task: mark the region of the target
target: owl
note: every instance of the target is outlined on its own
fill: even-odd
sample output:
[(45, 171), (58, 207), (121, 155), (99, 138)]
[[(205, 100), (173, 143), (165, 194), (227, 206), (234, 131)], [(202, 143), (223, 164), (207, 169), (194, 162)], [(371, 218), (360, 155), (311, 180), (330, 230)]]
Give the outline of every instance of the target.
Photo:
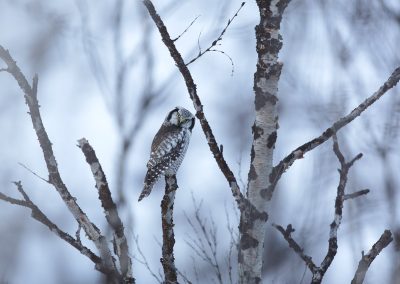
[(138, 201), (149, 195), (154, 185), (161, 176), (170, 176), (176, 174), (177, 171), (182, 162), (188, 147), (190, 141), (191, 133), (195, 123), (195, 118), (191, 112), (181, 107), (177, 107), (169, 112), (159, 130), (155, 136), (152, 143), (151, 148), (150, 158), (147, 164), (147, 172), (144, 181), (144, 187), (139, 197)]

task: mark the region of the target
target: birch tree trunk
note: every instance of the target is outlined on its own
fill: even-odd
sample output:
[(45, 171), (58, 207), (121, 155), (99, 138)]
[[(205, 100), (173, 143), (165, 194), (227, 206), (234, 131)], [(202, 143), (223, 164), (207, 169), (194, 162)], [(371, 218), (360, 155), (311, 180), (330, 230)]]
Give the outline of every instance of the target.
[[(253, 133), (253, 142), (251, 150), (251, 161), (248, 179), (247, 197), (250, 203), (261, 213), (267, 212), (267, 204), (273, 194), (269, 189), (270, 182), (269, 178), (273, 165), (273, 153), (277, 136), (278, 121), (277, 108), (277, 96), (279, 79), (283, 65), (278, 60), (278, 54), (282, 46), (280, 31), (280, 25), (283, 13), (290, 0), (257, 0), (260, 16), (260, 23), (255, 27), (257, 41), (256, 45), (258, 56), (257, 67), (254, 77), (255, 109), (255, 121), (252, 129)], [(239, 283), (260, 283), (262, 278), (263, 253), (267, 214), (264, 213), (265, 218), (260, 218), (260, 214), (253, 214), (248, 212), (242, 213), (239, 228), (240, 232), (239, 271)]]

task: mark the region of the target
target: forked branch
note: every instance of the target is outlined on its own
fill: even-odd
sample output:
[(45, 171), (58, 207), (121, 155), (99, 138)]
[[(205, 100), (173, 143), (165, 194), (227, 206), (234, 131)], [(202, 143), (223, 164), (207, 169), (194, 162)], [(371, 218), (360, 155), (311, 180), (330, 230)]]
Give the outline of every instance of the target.
[(337, 234), (341, 223), (343, 212), (343, 205), (345, 200), (355, 198), (367, 194), (370, 190), (362, 190), (349, 195), (345, 195), (345, 189), (347, 182), (349, 171), (353, 164), (362, 157), (361, 153), (355, 156), (351, 161), (347, 162), (346, 161), (339, 147), (338, 141), (335, 133), (333, 133), (333, 150), (340, 163), (341, 167), (339, 171), (340, 176), (335, 203), (335, 211), (334, 218), (330, 226), (330, 230), (328, 244), (328, 250), (323, 260), (319, 266), (314, 263), (311, 257), (304, 253), (304, 250), (293, 238), (291, 234), (295, 231), (290, 223), (285, 230), (282, 226), (272, 224), (282, 235), (294, 251), (305, 263), (311, 272), (312, 274), (312, 284), (322, 283), (321, 282), (326, 272), (330, 266), (336, 255), (338, 247), (337, 242)]
[(271, 185), (267, 190), (267, 194), (272, 195), (278, 182), (285, 171), (292, 166), (295, 161), (302, 158), (308, 152), (324, 143), (332, 137), (334, 133), (338, 132), (342, 128), (346, 126), (360, 115), (369, 107), (382, 97), (387, 91), (396, 86), (400, 79), (400, 66), (394, 70), (387, 80), (378, 90), (350, 112), (349, 114), (336, 121), (319, 136), (304, 144), (295, 149), (275, 166), (269, 178), (270, 178)]

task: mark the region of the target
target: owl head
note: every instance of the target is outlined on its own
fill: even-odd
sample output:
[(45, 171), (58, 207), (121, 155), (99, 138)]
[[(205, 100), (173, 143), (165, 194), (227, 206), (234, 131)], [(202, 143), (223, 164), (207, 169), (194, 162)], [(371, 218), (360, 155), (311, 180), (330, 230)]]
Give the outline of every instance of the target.
[(182, 128), (186, 128), (190, 130), (190, 132), (193, 128), (195, 123), (195, 118), (193, 114), (185, 108), (177, 106), (172, 110), (170, 111), (165, 120), (165, 123), (171, 124)]

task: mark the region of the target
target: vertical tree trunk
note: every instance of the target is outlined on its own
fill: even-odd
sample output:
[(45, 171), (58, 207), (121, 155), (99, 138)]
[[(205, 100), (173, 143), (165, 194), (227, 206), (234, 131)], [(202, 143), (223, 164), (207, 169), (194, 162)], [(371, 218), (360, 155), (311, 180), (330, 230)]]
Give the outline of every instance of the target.
[[(260, 213), (265, 212), (267, 204), (273, 193), (268, 190), (270, 183), (269, 177), (273, 166), (273, 152), (277, 136), (278, 121), (277, 108), (277, 101), (278, 83), (282, 68), (282, 63), (278, 62), (278, 54), (282, 46), (281, 38), (279, 31), (283, 12), (290, 0), (256, 0), (260, 13), (260, 23), (255, 27), (257, 41), (256, 45), (258, 56), (257, 67), (254, 77), (255, 107), (255, 121), (253, 127), (253, 142), (251, 150), (251, 161), (248, 179), (247, 198)], [(260, 218), (260, 215), (249, 212), (242, 213), (239, 227), (240, 233), (239, 270), (239, 282), (248, 284), (261, 282), (261, 274), (262, 270), (264, 241), (267, 217), (266, 213), (264, 218)]]

